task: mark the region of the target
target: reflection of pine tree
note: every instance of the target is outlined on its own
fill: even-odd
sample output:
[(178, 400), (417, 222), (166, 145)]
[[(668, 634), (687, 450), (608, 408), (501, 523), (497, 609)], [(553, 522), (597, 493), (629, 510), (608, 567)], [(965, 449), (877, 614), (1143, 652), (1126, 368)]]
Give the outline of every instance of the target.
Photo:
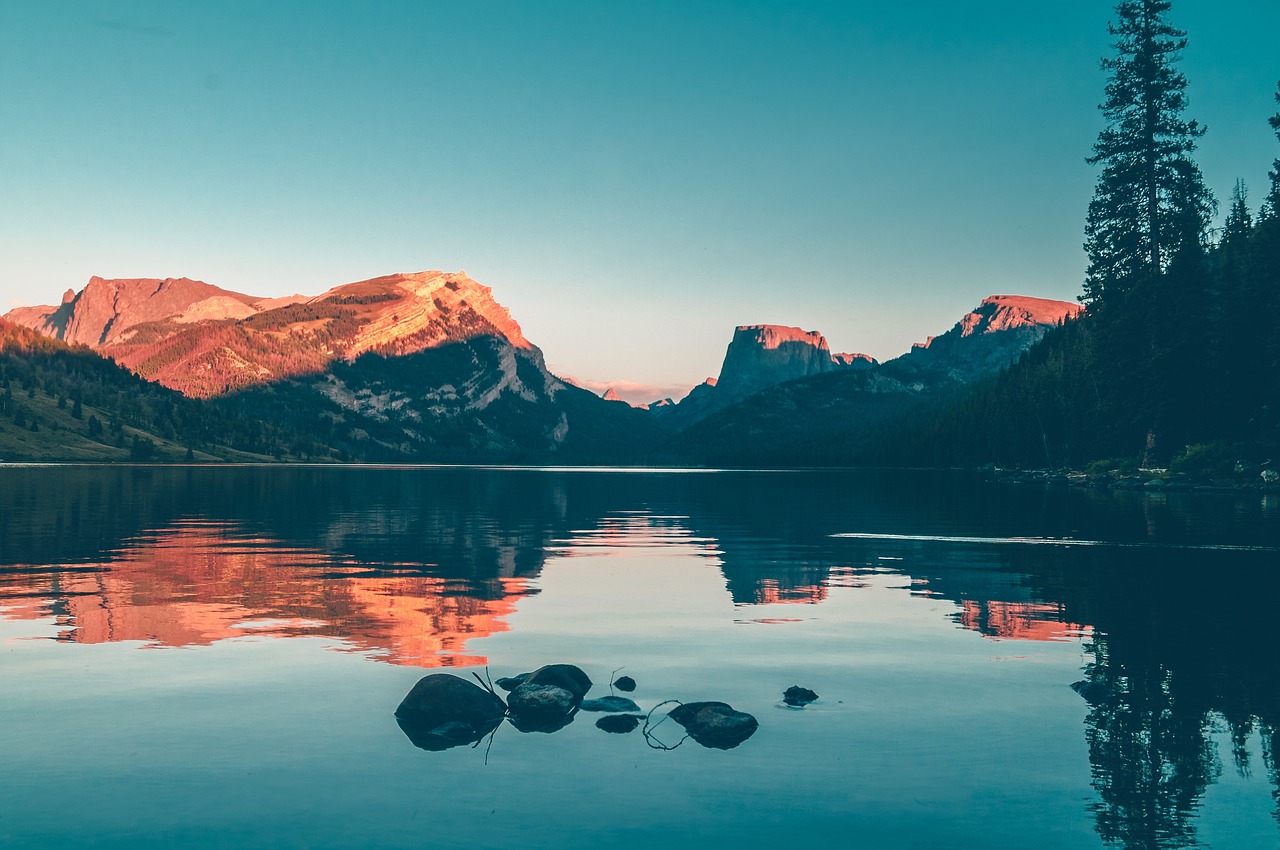
[(1186, 707), (1175, 698), (1171, 671), (1161, 663), (1131, 663), (1114, 658), (1107, 636), (1097, 635), (1092, 647), (1096, 660), (1086, 671), (1088, 686), (1083, 692), (1093, 706), (1085, 722), (1094, 785), (1102, 800), (1092, 806), (1098, 833), (1106, 842), (1129, 848), (1167, 848), (1199, 846), (1193, 820), (1205, 790), (1222, 771), (1209, 735), (1211, 726), (1207, 713), (1195, 706)]
[(1276, 807), (1273, 814), (1274, 819), (1280, 824), (1280, 727), (1264, 724), (1260, 729), (1263, 745), (1263, 758), (1273, 787), (1272, 796), (1276, 803)]

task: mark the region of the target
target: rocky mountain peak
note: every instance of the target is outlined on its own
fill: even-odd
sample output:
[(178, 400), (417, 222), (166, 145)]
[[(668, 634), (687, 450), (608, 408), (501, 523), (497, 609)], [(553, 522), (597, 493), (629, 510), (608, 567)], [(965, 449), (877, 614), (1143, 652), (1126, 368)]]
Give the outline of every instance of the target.
[[(1012, 295), (993, 295), (984, 299), (979, 306), (964, 316), (949, 333), (961, 338), (1022, 328), (1048, 327), (1078, 316), (1084, 308), (1080, 304), (1056, 300)], [(923, 343), (915, 343), (914, 349), (929, 349), (939, 337), (930, 337)]]
[(529, 357), (544, 391), (554, 393), (561, 384), (545, 371), (540, 352), (527, 340), (507, 309), (493, 299), (492, 290), (460, 272), (427, 271), (395, 274), (336, 286), (316, 296), (256, 297), (187, 278), (91, 278), (83, 289), (65, 296), (59, 306), (17, 308), (4, 316), (12, 322), (67, 342), (85, 344), (143, 376), (189, 395), (205, 396), (322, 370), (333, 360), (352, 360), (366, 352), (400, 356), (481, 337), (494, 337)]
[(1015, 295), (993, 295), (985, 299), (944, 334), (927, 338), (925, 342), (914, 344), (911, 351), (892, 362), (896, 368), (927, 373), (933, 377), (965, 382), (1006, 367), (1041, 338), (1048, 329), (1081, 314), (1083, 308), (1077, 303)]
[(716, 387), (717, 395), (743, 398), (776, 384), (829, 370), (834, 364), (827, 341), (820, 333), (789, 326), (762, 324), (737, 326), (727, 350)]
[(93, 275), (79, 294), (70, 289), (64, 294), (60, 305), (20, 308), (5, 315), (12, 321), (56, 338), (97, 348), (128, 340), (137, 326), (155, 322), (170, 321), (182, 323), (210, 320), (239, 319), (253, 314), (255, 298), (187, 278), (144, 278), (108, 279)]
[(731, 345), (751, 346), (766, 350), (776, 350), (790, 344), (805, 345), (829, 351), (826, 339), (818, 331), (805, 331), (797, 327), (767, 324), (745, 325), (736, 327)]

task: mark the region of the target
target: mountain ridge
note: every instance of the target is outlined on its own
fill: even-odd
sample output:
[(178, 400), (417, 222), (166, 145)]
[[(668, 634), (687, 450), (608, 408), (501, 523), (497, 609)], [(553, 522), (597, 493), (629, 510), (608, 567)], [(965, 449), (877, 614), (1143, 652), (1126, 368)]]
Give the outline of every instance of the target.
[(858, 394), (875, 385), (877, 394), (899, 386), (903, 392), (916, 392), (927, 387), (967, 383), (1008, 366), (1050, 328), (1079, 315), (1082, 306), (1069, 302), (1019, 295), (991, 295), (944, 333), (928, 338), (900, 356), (884, 363), (862, 354), (832, 354), (823, 334), (790, 326), (762, 324), (737, 326), (726, 353), (718, 379), (708, 379), (675, 404), (649, 404), (648, 410), (666, 426), (682, 432), (726, 410), (742, 405), (778, 386), (839, 372), (873, 372), (885, 380), (849, 384)]

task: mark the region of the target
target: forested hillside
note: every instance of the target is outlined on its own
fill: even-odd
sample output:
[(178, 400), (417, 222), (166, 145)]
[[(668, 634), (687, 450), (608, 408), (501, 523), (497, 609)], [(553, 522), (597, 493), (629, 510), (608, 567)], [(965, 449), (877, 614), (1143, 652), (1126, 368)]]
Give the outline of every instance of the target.
[[(1196, 472), (1253, 474), (1270, 459), (1280, 462), (1280, 158), (1273, 164), (1267, 194), (1255, 216), (1244, 183), (1238, 183), (1223, 227), (1210, 228), (1217, 207), (1192, 156), (1204, 128), (1184, 117), (1186, 79), (1175, 67), (1186, 34), (1166, 23), (1167, 1), (1138, 0), (1117, 6), (1116, 56), (1103, 62), (1110, 75), (1103, 111), (1107, 121), (1089, 161), (1102, 167), (1086, 225), (1086, 248), (1090, 263), (1083, 294), (1087, 315), (1051, 333), (1008, 372), (971, 392), (900, 418), (856, 446), (846, 460), (859, 463), (1057, 467), (1088, 465), (1175, 467)], [(1279, 113), (1268, 120), (1280, 140)]]
[(325, 459), (330, 453), (284, 425), (259, 418), (245, 406), (232, 404), (219, 406), (192, 399), (141, 378), (83, 346), (72, 346), (0, 320), (0, 460), (160, 461)]

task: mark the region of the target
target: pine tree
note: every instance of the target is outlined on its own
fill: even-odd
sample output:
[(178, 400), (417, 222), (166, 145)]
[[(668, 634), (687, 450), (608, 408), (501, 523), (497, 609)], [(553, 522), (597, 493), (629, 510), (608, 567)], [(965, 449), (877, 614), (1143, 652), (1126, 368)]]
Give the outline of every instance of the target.
[(1099, 135), (1088, 162), (1104, 167), (1088, 210), (1085, 248), (1090, 258), (1083, 299), (1091, 305), (1124, 298), (1143, 279), (1163, 272), (1184, 248), (1201, 247), (1215, 204), (1191, 155), (1205, 127), (1181, 117), (1187, 106), (1186, 77), (1174, 68), (1186, 43), (1185, 32), (1169, 25), (1163, 17), (1170, 7), (1168, 0), (1124, 0), (1115, 7), (1119, 22), (1108, 26), (1118, 56), (1102, 59), (1102, 68), (1110, 72), (1105, 103), (1100, 107), (1108, 123)]
[[(1273, 162), (1273, 168), (1269, 173), (1271, 184), (1269, 193), (1262, 209), (1261, 217), (1265, 219), (1280, 217), (1280, 157)], [(1268, 119), (1270, 125), (1276, 133), (1277, 139), (1280, 140), (1280, 111)], [(1275, 97), (1276, 102), (1280, 104), (1280, 82), (1278, 82)]]
[(1223, 232), (1222, 242), (1224, 247), (1239, 245), (1251, 235), (1253, 220), (1248, 204), (1248, 192), (1243, 180), (1237, 180), (1232, 195), (1232, 201)]

